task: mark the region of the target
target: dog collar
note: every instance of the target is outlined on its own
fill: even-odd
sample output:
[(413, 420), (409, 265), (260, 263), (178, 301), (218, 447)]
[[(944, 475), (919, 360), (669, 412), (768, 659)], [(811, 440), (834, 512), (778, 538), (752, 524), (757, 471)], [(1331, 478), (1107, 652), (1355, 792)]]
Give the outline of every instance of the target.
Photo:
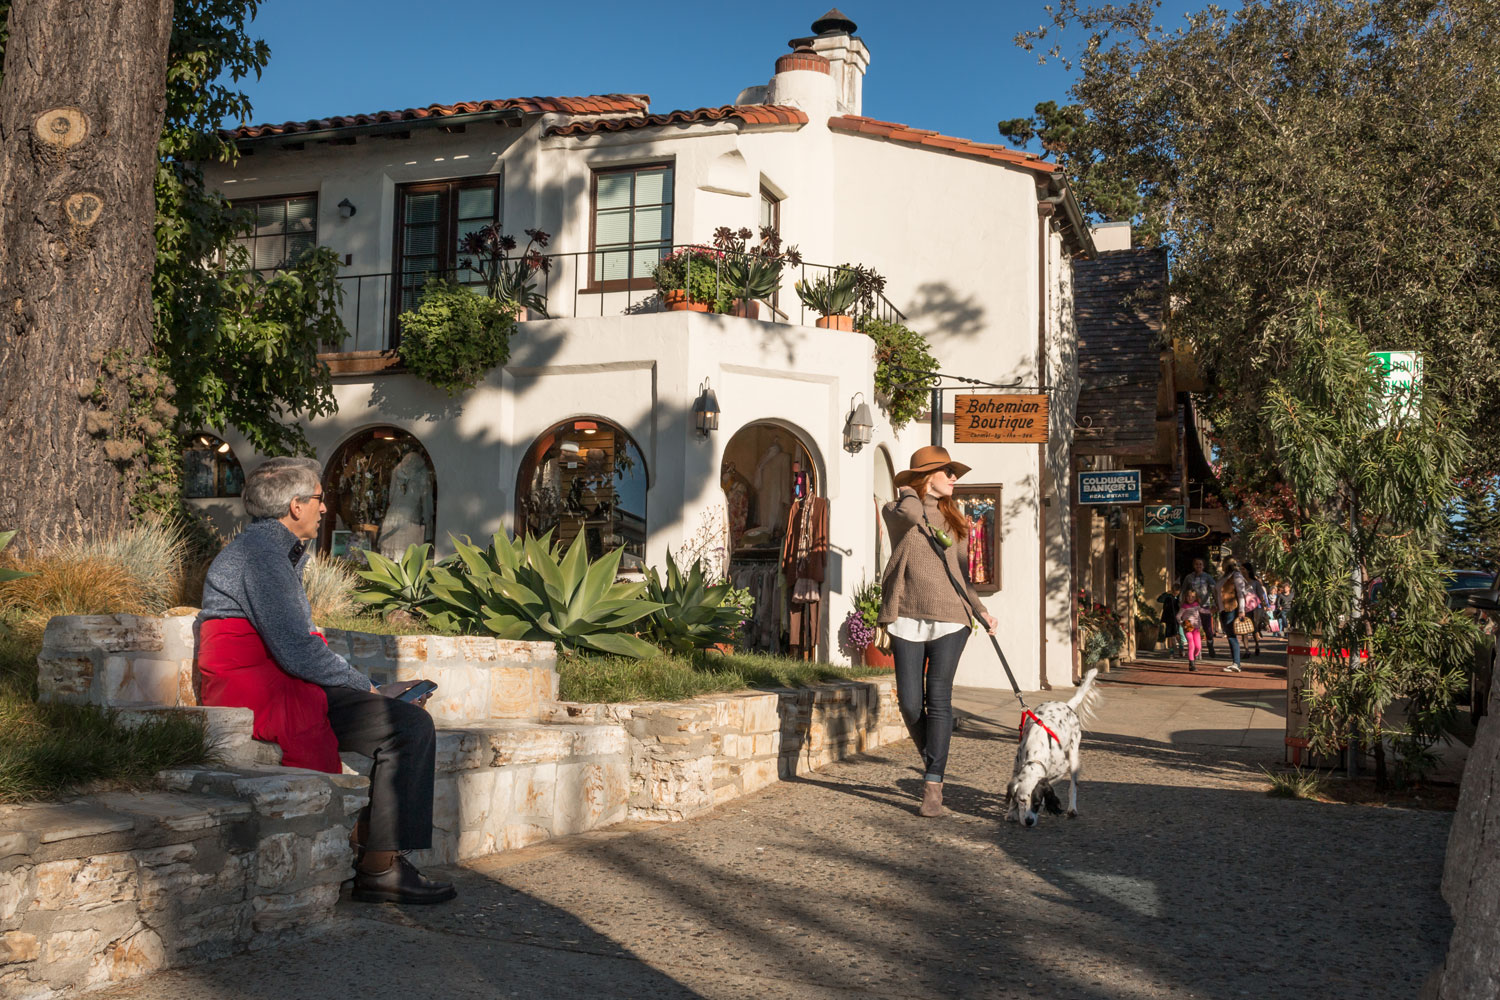
[(1023, 741), (1026, 727), (1029, 720), (1040, 726), (1052, 740), (1062, 747), (1062, 743), (1059, 737), (1030, 709), (1026, 709), (1023, 713), (1018, 730), (1018, 742)]

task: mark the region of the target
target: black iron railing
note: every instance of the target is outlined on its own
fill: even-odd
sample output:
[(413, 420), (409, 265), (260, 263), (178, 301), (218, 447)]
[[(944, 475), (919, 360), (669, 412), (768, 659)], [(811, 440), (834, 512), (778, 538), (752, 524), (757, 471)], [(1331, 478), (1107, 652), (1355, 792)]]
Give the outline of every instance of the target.
[[(712, 282), (686, 280), (689, 269), (683, 268), (682, 299), (691, 300), (693, 288), (707, 301), (678, 303), (677, 308), (734, 311), (773, 323), (813, 326), (819, 314), (805, 306), (795, 288), (798, 281), (809, 284), (835, 276), (838, 266), (784, 263), (775, 291), (746, 307), (729, 295), (726, 268), (737, 256), (696, 245), (662, 245), (644, 249), (548, 254), (549, 268), (535, 271), (530, 280), (544, 301), (547, 318), (589, 317), (660, 312), (673, 308), (666, 299), (679, 297), (659, 290), (651, 275), (657, 258), (687, 250), (702, 253), (697, 258), (715, 269)], [(447, 269), (343, 275), (338, 278), (344, 289), (342, 316), (347, 335), (340, 349), (344, 352), (388, 350), (396, 345), (399, 313), (416, 306), (423, 284), (435, 278), (450, 278), (485, 293), (486, 285), (478, 270), (460, 267)], [(857, 321), (868, 316), (890, 322), (904, 321), (905, 316), (879, 291), (870, 290), (846, 312)], [(705, 287), (727, 290), (716, 296), (702, 294)], [(507, 261), (511, 266), (520, 263), (519, 257)], [(532, 309), (529, 319), (542, 318)]]

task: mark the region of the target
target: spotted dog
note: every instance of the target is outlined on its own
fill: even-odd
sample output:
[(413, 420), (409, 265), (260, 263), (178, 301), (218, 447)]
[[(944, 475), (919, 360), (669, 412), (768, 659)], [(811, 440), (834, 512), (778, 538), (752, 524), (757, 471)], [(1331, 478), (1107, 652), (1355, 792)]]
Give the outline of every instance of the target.
[(1037, 823), (1039, 810), (1044, 806), (1055, 815), (1063, 811), (1052, 785), (1067, 776), (1070, 783), (1067, 817), (1076, 818), (1082, 720), (1090, 717), (1099, 696), (1093, 687), (1098, 670), (1090, 669), (1072, 698), (1066, 702), (1048, 702), (1023, 714), (1020, 731), (1020, 742), (1006, 796), (1008, 807), (1006, 818), (1031, 827)]

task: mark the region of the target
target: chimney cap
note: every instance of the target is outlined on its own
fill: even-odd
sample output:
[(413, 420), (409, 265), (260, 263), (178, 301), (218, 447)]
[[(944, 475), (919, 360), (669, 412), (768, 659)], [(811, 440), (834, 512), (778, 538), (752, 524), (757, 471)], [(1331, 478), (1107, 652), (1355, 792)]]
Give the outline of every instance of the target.
[(836, 8), (832, 8), (811, 25), (811, 30), (819, 35), (828, 35), (842, 33), (852, 35), (857, 29), (857, 25), (842, 12)]

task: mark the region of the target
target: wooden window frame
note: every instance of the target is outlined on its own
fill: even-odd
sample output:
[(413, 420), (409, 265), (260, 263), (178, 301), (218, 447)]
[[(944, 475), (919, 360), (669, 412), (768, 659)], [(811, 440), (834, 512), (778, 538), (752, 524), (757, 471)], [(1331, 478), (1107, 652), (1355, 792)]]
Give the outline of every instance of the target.
[[(318, 238), (320, 230), (319, 215), (321, 208), (320, 191), (305, 191), (229, 200), (232, 209), (252, 209), (257, 205), (275, 202), (285, 202), (296, 199), (309, 198), (314, 202), (313, 222), (313, 247), (319, 246)], [(262, 274), (273, 273), (282, 269), (281, 267), (255, 268), (254, 263), (254, 248), (253, 241), (250, 245), (250, 270)], [(247, 237), (251, 241), (259, 238), (254, 233), (254, 222)], [(239, 242), (246, 237), (237, 237), (234, 242)]]
[[(677, 177), (675, 157), (648, 162), (591, 167), (589, 209), (589, 251), (586, 269), (586, 282), (580, 291), (588, 293), (647, 290), (656, 288), (654, 280), (650, 275), (600, 281), (595, 281), (595, 267), (597, 228), (597, 196), (598, 180), (601, 174), (633, 173), (645, 170), (666, 168), (671, 170), (672, 182), (672, 238), (667, 241), (668, 253), (674, 245), (677, 218), (675, 192)], [(635, 244), (633, 239), (626, 252), (633, 267)], [(632, 238), (634, 212), (636, 208), (632, 194)]]
[(1002, 513), (1003, 485), (995, 483), (961, 484), (953, 489), (954, 500), (961, 500), (969, 496), (993, 496), (995, 504), (994, 527), (990, 544), (992, 557), (993, 575), (989, 581), (974, 584), (976, 592), (985, 595), (997, 593), (1002, 589)]
[(772, 216), (771, 225), (780, 236), (781, 232), (781, 209), (782, 199), (763, 182), (759, 187), (759, 192), (762, 199), (771, 203), (772, 209)]
[[(402, 310), (403, 279), (405, 275), (403, 238), (405, 227), (405, 202), (410, 195), (440, 192), (445, 194), (447, 202), (440, 226), (438, 242), (440, 263), (438, 272), (451, 272), (457, 269), (459, 256), (456, 247), (458, 191), (492, 186), (496, 192), (493, 222), (498, 225), (503, 222), (503, 173), (490, 173), (433, 181), (415, 182), (396, 186), (391, 281), (391, 330), (389, 341), (391, 349), (399, 345), (399, 326), (397, 318)], [(445, 265), (441, 262), (444, 254), (451, 254), (452, 259)]]

